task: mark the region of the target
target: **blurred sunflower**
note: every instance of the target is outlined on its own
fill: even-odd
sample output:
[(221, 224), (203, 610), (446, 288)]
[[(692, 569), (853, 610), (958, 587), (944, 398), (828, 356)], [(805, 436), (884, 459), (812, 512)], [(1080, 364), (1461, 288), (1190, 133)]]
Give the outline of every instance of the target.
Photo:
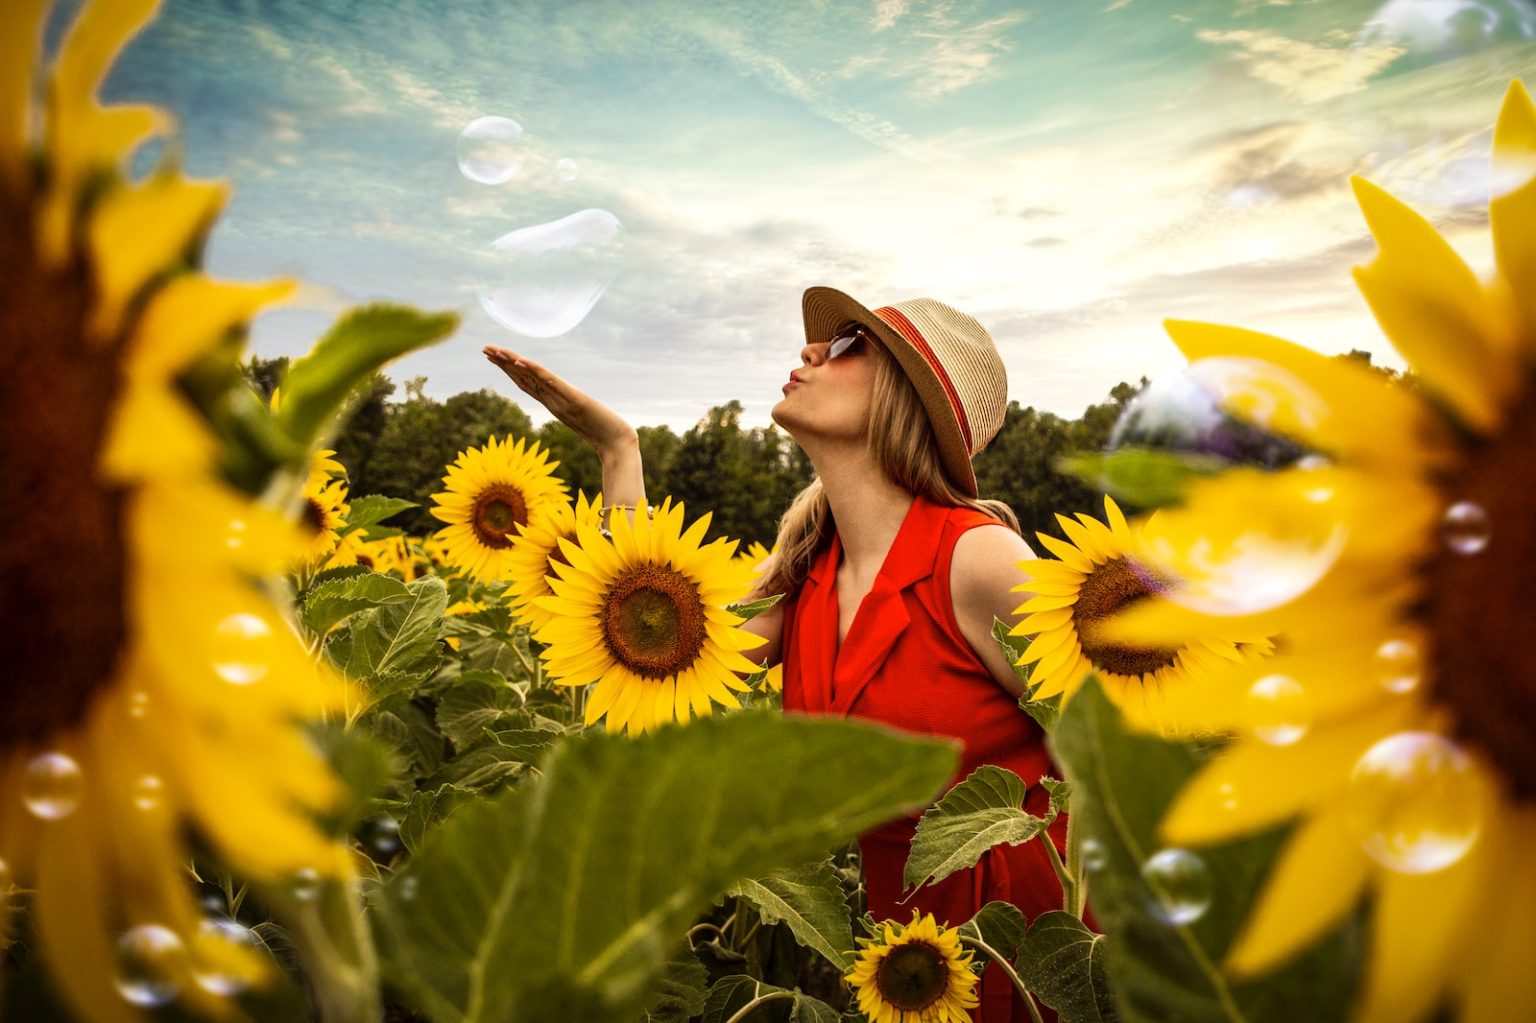
[[(221, 184), (191, 181), (164, 167), (136, 185), (124, 179), (128, 154), (170, 121), (155, 108), (99, 105), (96, 93), (115, 55), (155, 12), (152, 0), (88, 1), (68, 30), (49, 71), (38, 69), (46, 2), (17, 0), (0, 5), (0, 329), (0, 371), (12, 385), (0, 407), (0, 444), (8, 454), (0, 481), (5, 572), (0, 608), (18, 662), (0, 707), (0, 857), (27, 897), (42, 960), (73, 1015), (90, 1021), (140, 1018), (115, 985), (123, 954), (155, 948), (155, 990), (177, 991), (187, 1012), (218, 1017), (238, 1010), (198, 978), (202, 920), (185, 879), (188, 831), (200, 833), (238, 872), (270, 880), (306, 868), (327, 876), (349, 875), (348, 853), (314, 827), (308, 814), (331, 808), (343, 791), (295, 719), (344, 707), (345, 683), (311, 661), (280, 610), (249, 584), (252, 576), (280, 571), (304, 550), (306, 539), (292, 524), (221, 484), (216, 475), (217, 442), (176, 384), (179, 374), (289, 287), (214, 282), (191, 265), (227, 196)], [(220, 959), (247, 980), (269, 974), (266, 960), (225, 948)]]
[(979, 979), (971, 968), (972, 952), (961, 952), (958, 928), (941, 928), (931, 914), (921, 915), (915, 909), (913, 919), (906, 927), (887, 921), (879, 939), (859, 938), (863, 947), (853, 969), (844, 978), (853, 987), (859, 1010), (873, 1023), (970, 1023), (970, 1009), (980, 1004), (975, 990)]
[(720, 539), (700, 547), (712, 516), (708, 512), (683, 532), (684, 508), (666, 498), (654, 517), (613, 515), (612, 538), (603, 537), (595, 523), (578, 524), (579, 544), (561, 544), (568, 563), (553, 563), (558, 577), (549, 579), (554, 595), (535, 598), (535, 603), (556, 616), (534, 634), (548, 648), (541, 652), (553, 684), (580, 685), (597, 682), (586, 701), (586, 721), (589, 725), (606, 716), (606, 729), (641, 733), (673, 719), (682, 722), (712, 713), (712, 701), (728, 706), (740, 706), (732, 690), (746, 691), (736, 673), (761, 670), (739, 652), (762, 644), (762, 638), (736, 628), (744, 620), (724, 607), (750, 580), (750, 569), (732, 560), (737, 541)]
[(420, 538), (420, 547), (428, 563), (431, 572), (447, 579), (458, 575), (459, 569), (450, 559), (450, 545), (439, 532)]
[[(1238, 975), (1265, 971), (1300, 950), (1351, 909), (1368, 889), (1373, 895), (1369, 961), (1358, 1019), (1406, 1022), (1439, 1014), (1462, 1020), (1536, 1019), (1536, 984), (1529, 967), (1536, 940), (1536, 875), (1528, 861), (1536, 839), (1536, 661), (1524, 631), (1536, 596), (1536, 399), (1532, 391), (1536, 336), (1536, 111), (1522, 83), (1512, 83), (1492, 136), (1495, 190), (1489, 209), (1496, 270), (1490, 282), (1481, 282), (1428, 222), (1368, 182), (1354, 181), (1355, 194), (1378, 245), (1378, 256), (1354, 275), (1383, 330), (1416, 374), (1418, 387), (1404, 388), (1362, 368), (1265, 336), (1220, 326), (1172, 323), (1169, 331), (1188, 358), (1248, 358), (1305, 382), (1322, 414), (1290, 416), (1294, 432), (1328, 459), (1325, 465), (1204, 480), (1166, 520), (1150, 555), (1165, 554), (1200, 587), (1194, 551), (1208, 560), (1228, 521), (1256, 512), (1305, 536), (1340, 530), (1344, 543), (1324, 575), (1298, 595), (1245, 616), (1244, 625), (1282, 633), (1282, 651), (1260, 670), (1231, 672), (1228, 727), (1249, 733), (1194, 777), (1163, 820), (1163, 839), (1180, 845), (1215, 841), (1300, 818), (1227, 962)], [(1112, 626), (1121, 638), (1166, 642), (1209, 625), (1211, 614), (1178, 601), (1176, 589)]]
[(430, 509), (432, 515), (449, 524), (438, 532), (444, 541), (448, 560), (480, 580), (506, 580), (514, 567), (512, 541), (519, 529), (556, 504), (568, 503), (567, 485), (552, 472), (556, 465), (536, 441), (529, 444), (526, 438), (499, 441), (493, 436), (484, 447), (466, 449), (447, 470), (445, 491), (431, 496), (438, 506)]
[[(486, 609), (486, 605), (482, 602), (471, 600), (460, 600), (447, 606), (444, 613), (448, 617), (468, 615)], [(453, 650), (458, 651), (461, 646), (461, 639), (456, 636), (447, 636), (443, 639)]]
[(311, 470), (303, 491), (302, 521), (311, 538), (304, 555), (304, 561), (317, 561), (325, 558), (337, 549), (339, 530), (345, 527), (350, 508), (347, 502), (348, 490), (345, 480), (333, 478), (318, 467)]
[(507, 603), (514, 618), (535, 629), (547, 624), (555, 615), (536, 604), (536, 598), (553, 594), (546, 577), (554, 572), (554, 563), (569, 563), (560, 548), (560, 540), (576, 544), (579, 524), (598, 525), (602, 499), (601, 492), (589, 504), (583, 492), (578, 492), (575, 508), (568, 502), (553, 502), (547, 506), (547, 514), (533, 518), (514, 539), (508, 559), (508, 576)]
[(1171, 646), (1129, 645), (1101, 638), (1096, 627), (1110, 616), (1154, 594), (1160, 588), (1150, 574), (1127, 555), (1136, 543), (1120, 508), (1106, 494), (1104, 523), (1081, 512), (1075, 520), (1059, 514), (1055, 517), (1069, 539), (1035, 534), (1056, 559), (1028, 559), (1017, 565), (1031, 577), (1013, 590), (1035, 594), (1012, 613), (1025, 616), (1009, 633), (1033, 638), (1015, 665), (1033, 664), (1031, 699), (1045, 699), (1059, 694), (1067, 702), (1091, 672), (1097, 675), (1108, 694), (1135, 726), (1163, 731), (1183, 731), (1200, 726), (1192, 717), (1208, 710), (1213, 696), (1201, 683), (1204, 676), (1228, 663), (1247, 661), (1268, 652), (1272, 645), (1262, 637), (1233, 635), (1235, 630), (1218, 628)]

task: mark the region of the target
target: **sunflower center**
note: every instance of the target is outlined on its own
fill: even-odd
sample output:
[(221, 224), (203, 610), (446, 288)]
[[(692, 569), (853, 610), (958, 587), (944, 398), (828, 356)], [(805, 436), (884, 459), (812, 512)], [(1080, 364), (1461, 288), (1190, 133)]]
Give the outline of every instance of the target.
[(925, 942), (913, 941), (896, 946), (881, 960), (876, 973), (876, 985), (882, 997), (893, 1006), (904, 1011), (921, 1011), (939, 1001), (945, 993), (948, 984), (949, 968), (940, 950)]
[(1142, 575), (1133, 570), (1125, 558), (1114, 558), (1092, 570), (1081, 585), (1073, 613), (1074, 626), (1082, 643), (1084, 655), (1098, 668), (1121, 675), (1135, 677), (1173, 665), (1177, 650), (1127, 646), (1096, 640), (1097, 624), (1128, 606), (1157, 592)]
[(1518, 799), (1536, 800), (1536, 739), (1531, 732), (1536, 718), (1536, 648), (1527, 637), (1530, 611), (1536, 604), (1536, 472), (1530, 453), (1536, 449), (1536, 409), (1527, 403), (1512, 408), (1509, 426), (1497, 440), (1468, 451), (1463, 472), (1443, 489), (1447, 510), (1437, 548), (1427, 567), (1427, 605), (1422, 609), (1432, 641), (1430, 672), (1435, 700), (1454, 708), (1459, 737), (1482, 751), (1500, 771)]
[(359, 552), (356, 556), (356, 563), (361, 566), (366, 568), (371, 571), (375, 569), (375, 559), (368, 554)]
[(507, 484), (492, 484), (484, 489), (476, 499), (471, 518), (472, 526), (479, 541), (485, 546), (498, 549), (510, 547), (512, 542), (508, 535), (514, 528), (528, 522), (527, 502), (520, 490)]
[(307, 498), (301, 510), (302, 521), (312, 531), (318, 533), (324, 529), (326, 520), (326, 511), (315, 498)]
[(82, 720), (94, 693), (111, 681), (127, 633), (125, 605), (125, 489), (104, 483), (96, 472), (111, 413), (118, 399), (124, 341), (121, 333), (106, 342), (87, 341), (82, 316), (96, 301), (84, 267), (77, 262), (57, 271), (41, 267), (32, 245), (34, 224), (28, 209), (0, 192), (0, 379), (7, 381), (6, 398), (0, 405), (0, 448), (7, 464), (0, 474), (0, 618), (11, 641), (10, 681), (0, 699), (0, 747), (38, 740)]
[(613, 658), (644, 678), (665, 679), (693, 665), (707, 639), (705, 612), (696, 583), (668, 566), (638, 565), (611, 586), (600, 613), (603, 639)]

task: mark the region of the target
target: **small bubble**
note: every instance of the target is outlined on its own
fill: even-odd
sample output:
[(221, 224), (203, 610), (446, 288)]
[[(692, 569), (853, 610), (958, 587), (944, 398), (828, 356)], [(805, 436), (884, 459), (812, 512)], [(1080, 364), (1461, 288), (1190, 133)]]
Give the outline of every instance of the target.
[(133, 1005), (146, 1008), (163, 1006), (174, 1000), (180, 992), (180, 977), (186, 966), (186, 950), (180, 938), (168, 928), (153, 923), (133, 927), (122, 935), (117, 944), (117, 969), (115, 984), (120, 994)]
[(1445, 513), (1442, 522), (1442, 536), (1448, 548), (1457, 554), (1474, 555), (1484, 550), (1489, 542), (1490, 528), (1485, 510), (1480, 505), (1470, 502), (1459, 502), (1450, 506)]
[(79, 765), (67, 755), (55, 751), (34, 757), (28, 764), (23, 784), (23, 798), (26, 806), (36, 816), (46, 820), (57, 820), (66, 817), (75, 811), (81, 799), (83, 787), (83, 776)]
[(139, 691), (132, 694), (130, 698), (129, 712), (130, 716), (141, 720), (145, 715), (149, 700), (148, 693)]
[(1351, 822), (1361, 837), (1364, 850), (1379, 863), (1393, 870), (1414, 875), (1442, 870), (1464, 857), (1481, 832), (1487, 797), (1476, 767), (1466, 752), (1446, 737), (1430, 732), (1402, 732), (1378, 741), (1359, 758), (1351, 774), (1346, 797)]
[(1097, 873), (1106, 868), (1108, 859), (1107, 853), (1103, 845), (1096, 839), (1088, 838), (1083, 841), (1080, 848), (1081, 861), (1084, 869), (1092, 873)]
[(456, 153), (459, 168), (465, 177), (482, 184), (499, 185), (515, 177), (523, 165), (523, 154), (519, 143), (523, 130), (519, 123), (507, 117), (483, 116), (472, 121), (463, 129), (457, 140)]
[(254, 932), (235, 921), (226, 919), (204, 919), (193, 943), (193, 976), (198, 985), (211, 993), (227, 997), (239, 994), (252, 982), (250, 953), (258, 953), (262, 946)]
[(1155, 853), (1142, 868), (1142, 875), (1152, 889), (1153, 901), (1150, 907), (1155, 916), (1169, 925), (1184, 925), (1199, 919), (1209, 907), (1213, 892), (1213, 882), (1209, 870), (1201, 858), (1183, 848), (1168, 848)]
[(1249, 709), (1252, 716), (1252, 732), (1262, 741), (1273, 746), (1288, 746), (1298, 741), (1307, 733), (1309, 716), (1308, 702), (1304, 688), (1294, 679), (1284, 675), (1274, 674), (1258, 679), (1251, 687), (1248, 694)]
[(135, 784), (133, 801), (136, 808), (143, 811), (151, 811), (156, 809), (161, 805), (163, 784), (159, 777), (152, 775), (145, 775), (137, 780)]
[(312, 901), (318, 897), (320, 890), (320, 878), (318, 873), (314, 868), (305, 867), (298, 870), (294, 875), (290, 889), (293, 896), (301, 901)]
[(403, 901), (413, 901), (417, 895), (419, 887), (419, 879), (412, 874), (399, 879), (398, 886), (399, 898)]
[(1423, 669), (1420, 648), (1415, 642), (1402, 638), (1394, 638), (1383, 643), (1377, 650), (1375, 655), (1377, 679), (1387, 691), (1397, 694), (1408, 693), (1417, 688), (1421, 681)]
[(244, 520), (236, 519), (229, 523), (225, 541), (227, 548), (232, 551), (241, 549), (244, 545), (244, 538), (246, 527)]
[(570, 181), (579, 177), (580, 169), (576, 161), (569, 158), (563, 158), (558, 160), (555, 166), (556, 173), (561, 181)]
[(393, 855), (400, 850), (401, 846), (399, 835), (399, 823), (392, 817), (386, 815), (375, 820), (372, 838), (370, 844), (377, 855), (387, 858)]
[(244, 685), (258, 681), (268, 673), (274, 635), (272, 628), (264, 618), (248, 612), (240, 612), (224, 618), (214, 630), (213, 668), (220, 677), (233, 684)]

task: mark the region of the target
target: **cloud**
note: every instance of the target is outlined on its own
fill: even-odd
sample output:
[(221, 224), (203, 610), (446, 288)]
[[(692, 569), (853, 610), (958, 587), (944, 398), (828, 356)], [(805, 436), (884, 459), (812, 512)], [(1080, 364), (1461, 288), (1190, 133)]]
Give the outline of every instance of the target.
[(1007, 30), (1025, 20), (1029, 13), (1018, 10), (965, 28), (942, 12), (929, 12), (934, 31), (918, 31), (914, 36), (931, 44), (927, 52), (902, 61), (903, 73), (915, 82), (914, 93), (920, 100), (932, 100), (982, 81), (993, 73), (993, 63), (999, 55), (1013, 49), (1013, 44), (1006, 36)]
[(1067, 244), (1066, 239), (1050, 236), (1041, 236), (1032, 239), (1025, 243), (1029, 248), (1052, 248)]
[(387, 113), (388, 109), (379, 99), (375, 92), (367, 87), (356, 75), (333, 54), (325, 54), (314, 58), (312, 62), (315, 67), (330, 76), (333, 82), (339, 86), (344, 98), (330, 109), (339, 116), (355, 117)]
[(269, 55), (280, 60), (289, 60), (293, 55), (293, 48), (281, 35), (266, 25), (256, 22), (249, 22), (247, 26), (247, 30), (258, 46)]
[(1372, 43), (1354, 47), (1321, 45), (1289, 38), (1267, 30), (1242, 29), (1226, 31), (1206, 29), (1197, 31), (1196, 37), (1205, 42), (1234, 48), (1232, 59), (1244, 66), (1252, 77), (1278, 87), (1285, 97), (1307, 104), (1322, 102), (1363, 89), (1369, 79), (1405, 52), (1403, 48), (1389, 43)]
[(1134, 0), (1113, 0), (1113, 2), (1104, 8), (1102, 13), (1109, 13), (1129, 7)]
[(871, 27), (878, 31), (890, 28), (910, 10), (910, 0), (877, 0)]

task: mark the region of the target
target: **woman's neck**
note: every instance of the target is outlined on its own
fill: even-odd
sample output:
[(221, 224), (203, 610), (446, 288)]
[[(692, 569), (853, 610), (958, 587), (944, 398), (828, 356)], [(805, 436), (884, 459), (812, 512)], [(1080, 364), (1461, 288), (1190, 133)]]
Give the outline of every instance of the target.
[(813, 461), (831, 508), (845, 560), (855, 579), (871, 582), (882, 564), (914, 500), (913, 493), (896, 484), (876, 465), (866, 449), (836, 448), (815, 453)]

